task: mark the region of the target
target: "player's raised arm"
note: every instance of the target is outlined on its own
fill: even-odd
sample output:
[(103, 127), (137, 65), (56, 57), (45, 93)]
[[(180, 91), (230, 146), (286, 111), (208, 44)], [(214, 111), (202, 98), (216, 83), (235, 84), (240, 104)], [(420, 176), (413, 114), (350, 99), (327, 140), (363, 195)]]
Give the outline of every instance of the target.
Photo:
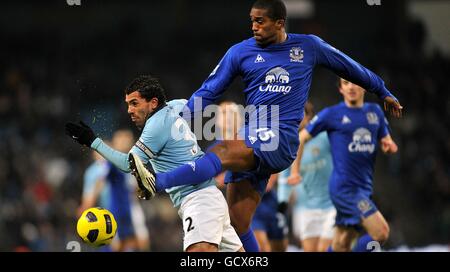
[(118, 151), (112, 148), (105, 143), (98, 137), (96, 137), (94, 131), (87, 125), (83, 122), (81, 120), (78, 124), (70, 122), (65, 124), (65, 131), (67, 135), (80, 144), (89, 147), (96, 151), (100, 154), (106, 159), (112, 163), (121, 170), (125, 172), (130, 172), (129, 165), (127, 159), (128, 158), (127, 154)]
[[(237, 48), (237, 44), (229, 49), (219, 63), (204, 82), (200, 88), (192, 95), (187, 104), (187, 108), (189, 109), (191, 113), (197, 113), (202, 110), (207, 106), (215, 102), (222, 94), (231, 83), (238, 73), (238, 64), (235, 57)], [(197, 100), (202, 102), (202, 107), (198, 109), (195, 105), (196, 101)]]
[(401, 117), (403, 108), (396, 97), (387, 89), (382, 79), (377, 75), (342, 52), (327, 43), (318, 37), (313, 35), (310, 35), (316, 50), (316, 63), (324, 66), (335, 72), (339, 76), (362, 87), (368, 91), (378, 95), (378, 97), (384, 101), (385, 110), (389, 112), (393, 116), (397, 118)]

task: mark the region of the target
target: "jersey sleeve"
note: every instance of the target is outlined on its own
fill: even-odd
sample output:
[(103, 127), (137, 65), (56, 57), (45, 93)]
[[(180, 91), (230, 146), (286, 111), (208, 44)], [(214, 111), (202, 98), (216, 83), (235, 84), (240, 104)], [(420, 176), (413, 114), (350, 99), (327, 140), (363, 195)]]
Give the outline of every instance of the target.
[[(191, 113), (195, 114), (203, 109), (207, 106), (215, 102), (223, 93), (237, 75), (239, 70), (238, 56), (238, 45), (235, 45), (228, 50), (219, 63), (204, 82), (200, 88), (192, 95), (187, 104), (187, 106)], [(198, 104), (200, 100), (202, 104), (202, 108), (193, 105)]]
[(167, 128), (167, 124), (172, 122), (163, 122), (166, 120), (155, 120), (155, 122), (150, 122), (146, 124), (140, 137), (131, 150), (134, 154), (138, 155), (144, 164), (148, 163), (150, 159), (152, 159), (161, 151), (168, 140), (168, 137), (171, 132), (169, 128), (171, 127)]
[(316, 63), (325, 67), (333, 71), (339, 76), (356, 84), (362, 87), (368, 91), (376, 94), (380, 99), (384, 99), (385, 97), (390, 96), (397, 100), (389, 91), (385, 86), (384, 82), (380, 77), (345, 54), (327, 43), (320, 38), (314, 35), (309, 35), (312, 40), (315, 49)]
[(125, 172), (130, 172), (128, 161), (127, 159), (128, 157), (126, 153), (123, 153), (112, 148), (105, 143), (99, 138), (96, 138), (91, 145), (91, 148), (95, 150), (105, 158), (121, 170)]
[(306, 129), (310, 134), (313, 137), (323, 131), (327, 131), (328, 130), (330, 126), (329, 125), (328, 116), (330, 111), (329, 108), (325, 108), (325, 109), (321, 111), (311, 119), (310, 123), (306, 126)]

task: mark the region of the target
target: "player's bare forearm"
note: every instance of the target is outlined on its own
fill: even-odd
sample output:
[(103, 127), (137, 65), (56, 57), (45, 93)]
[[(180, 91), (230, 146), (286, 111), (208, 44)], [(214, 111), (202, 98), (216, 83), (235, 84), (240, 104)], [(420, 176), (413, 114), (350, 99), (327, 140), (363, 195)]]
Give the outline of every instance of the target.
[(278, 178), (278, 174), (272, 174), (269, 179), (268, 183), (266, 187), (266, 191), (270, 191), (273, 187), (275, 183), (276, 183)]
[(299, 136), (300, 144), (297, 152), (297, 156), (293, 163), (291, 167), (291, 171), (290, 176), (288, 179), (288, 184), (293, 185), (297, 184), (302, 181), (301, 180), (300, 172), (301, 168), (300, 166), (304, 148), (305, 143), (311, 139), (312, 138), (310, 134), (304, 129), (302, 129)]

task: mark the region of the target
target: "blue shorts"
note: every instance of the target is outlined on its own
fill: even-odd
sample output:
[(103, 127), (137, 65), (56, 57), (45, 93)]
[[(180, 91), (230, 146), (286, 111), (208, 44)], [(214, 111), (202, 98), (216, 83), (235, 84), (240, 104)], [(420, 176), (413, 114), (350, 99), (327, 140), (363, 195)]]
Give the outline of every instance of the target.
[(134, 236), (135, 234), (133, 223), (131, 217), (129, 216), (117, 217), (115, 218), (117, 223), (117, 234), (119, 239), (122, 240), (129, 238)]
[(255, 230), (263, 231), (266, 233), (269, 240), (283, 240), (287, 236), (288, 232), (287, 224), (285, 216), (277, 211), (277, 207), (278, 203), (276, 198), (271, 197), (271, 194), (277, 195), (272, 191), (265, 194), (260, 204), (257, 208), (253, 217), (251, 225), (252, 229)]
[(261, 217), (255, 215), (252, 220), (251, 227), (254, 230), (258, 230), (266, 232), (267, 236), (269, 240), (283, 240), (287, 235), (288, 230), (286, 222), (284, 215), (275, 213), (269, 216)]
[(330, 197), (334, 206), (335, 206), (337, 212), (335, 221), (335, 225), (339, 226), (352, 227), (358, 230), (362, 230), (361, 221), (364, 218), (366, 218), (371, 215), (378, 211), (378, 209), (371, 199), (371, 193), (368, 193), (358, 188), (348, 188), (335, 191), (331, 190), (330, 193)]
[(289, 167), (295, 159), (299, 145), (298, 126), (298, 122), (286, 122), (278, 125), (278, 127), (258, 128), (247, 125), (240, 129), (239, 136), (245, 140), (247, 147), (252, 148), (254, 152), (256, 166), (254, 170), (239, 172), (233, 172), (226, 175), (225, 180), (226, 184), (243, 180), (249, 180), (255, 189), (262, 197), (263, 195), (270, 175), (276, 173), (280, 172)]

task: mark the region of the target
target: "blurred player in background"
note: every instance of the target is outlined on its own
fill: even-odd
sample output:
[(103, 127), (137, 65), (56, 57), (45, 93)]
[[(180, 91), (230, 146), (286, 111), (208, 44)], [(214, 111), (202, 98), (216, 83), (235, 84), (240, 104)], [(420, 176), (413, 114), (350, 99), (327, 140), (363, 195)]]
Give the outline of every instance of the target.
[[(301, 169), (301, 176), (299, 172), (298, 160), (295, 160), (292, 166), (279, 174), (278, 191), (280, 202), (288, 202), (290, 194), (293, 190), (295, 198), (292, 219), (293, 234), (301, 240), (301, 246), (305, 252), (325, 252), (331, 244), (334, 234), (333, 226), (335, 221), (336, 211), (330, 199), (328, 183), (333, 169), (331, 153), (329, 141), (326, 132), (322, 132), (306, 143), (304, 148)], [(313, 106), (309, 101), (305, 105), (305, 117), (301, 124), (301, 128), (307, 125), (314, 115)]]
[[(80, 217), (83, 212), (87, 209), (93, 207), (99, 206), (104, 208), (109, 209), (110, 199), (109, 184), (105, 180), (108, 173), (109, 169), (107, 162), (101, 155), (94, 151), (92, 151), (92, 157), (93, 161), (88, 167), (85, 171), (83, 177), (83, 183), (82, 196), (80, 205), (77, 210), (77, 217)], [(99, 249), (99, 251), (106, 252), (112, 251), (111, 245), (105, 245)]]
[(80, 205), (78, 209), (77, 214), (79, 217), (86, 209), (97, 206), (108, 208), (110, 202), (109, 198), (110, 192), (109, 184), (105, 183), (105, 178), (108, 172), (107, 162), (101, 155), (94, 151), (92, 151), (92, 157), (93, 161), (88, 167), (84, 173), (83, 178), (83, 184), (82, 197)]
[[(239, 107), (235, 102), (229, 101), (227, 100), (220, 103), (218, 107), (215, 126), (216, 140), (211, 146), (213, 146), (225, 140), (237, 140), (237, 133), (243, 124), (242, 112), (240, 112)], [(217, 184), (218, 188), (225, 191), (225, 176), (228, 171), (223, 171), (215, 177)]]
[(262, 198), (260, 203), (256, 209), (255, 213), (252, 220), (251, 227), (254, 233), (261, 252), (286, 252), (288, 245), (288, 230), (286, 214), (288, 208), (283, 203), (279, 203), (277, 195), (277, 186), (278, 174), (273, 174), (269, 179), (265, 193)]
[(390, 135), (387, 121), (380, 107), (373, 103), (364, 103), (364, 97), (365, 89), (351, 82), (341, 78), (339, 82), (339, 91), (344, 96), (344, 101), (336, 105), (324, 109), (315, 116), (307, 127), (300, 132), (300, 144), (297, 160), (301, 161), (305, 143), (321, 132), (326, 131), (329, 138), (334, 166), (329, 186), (331, 199), (337, 211), (335, 234), (330, 251), (370, 251), (369, 243), (375, 241), (381, 244), (389, 238), (389, 225), (372, 200), (373, 184), (372, 184), (375, 159), (379, 144), (384, 154), (397, 153), (398, 148)]
[(225, 170), (233, 171), (227, 185), (227, 200), (230, 210), (231, 220), (247, 251), (258, 251), (258, 246), (250, 227), (252, 217), (265, 191), (266, 185), (271, 174), (277, 173), (289, 167), (295, 159), (299, 144), (298, 135), (299, 124), (303, 118), (303, 107), (307, 99), (312, 79), (313, 69), (320, 64), (340, 76), (357, 83), (383, 100), (387, 109), (396, 117), (400, 117), (402, 107), (385, 86), (381, 78), (346, 55), (316, 36), (286, 33), (285, 29), (286, 15), (286, 8), (282, 0), (258, 0), (251, 6), (250, 15), (253, 37), (231, 47), (200, 88), (192, 95), (183, 111), (183, 118), (189, 119), (199, 115), (205, 107), (217, 101), (237, 76), (241, 76), (245, 86), (244, 92), (249, 112), (245, 125), (239, 132), (238, 140), (224, 141), (211, 148), (208, 152), (193, 163), (186, 164), (168, 172), (156, 174), (154, 170), (145, 168), (133, 169), (137, 174), (137, 180), (150, 196), (167, 188), (182, 185), (195, 184), (209, 180)]
[[(286, 251), (288, 243), (286, 219), (284, 213), (278, 212), (278, 203), (276, 194), (276, 190), (272, 190), (277, 178), (276, 173), (270, 177), (267, 189), (254, 215), (251, 226), (254, 232), (260, 248), (262, 252), (281, 251)], [(224, 140), (237, 140), (237, 132), (243, 124), (242, 112), (240, 112), (237, 104), (230, 101), (225, 101), (220, 103), (216, 120), (216, 133), (218, 132), (216, 144)], [(224, 171), (216, 177), (219, 188), (224, 188), (224, 184), (225, 176), (231, 173), (228, 171)]]
[[(184, 164), (189, 163), (203, 155), (195, 137), (185, 120), (179, 116), (180, 109), (185, 106), (186, 100), (174, 100), (166, 102), (165, 92), (159, 81), (151, 76), (140, 76), (132, 81), (125, 91), (125, 101), (128, 106), (128, 112), (132, 120), (138, 128), (142, 129), (142, 133), (139, 139), (131, 149), (115, 150), (104, 143), (87, 125), (70, 123), (66, 124), (66, 133), (79, 143), (92, 148), (123, 171), (130, 172), (130, 165), (139, 164), (139, 167), (143, 167), (142, 162), (150, 164), (158, 173), (170, 170)], [(215, 185), (215, 180), (212, 178), (199, 184), (174, 187), (166, 190), (178, 212), (183, 223), (184, 233), (183, 249), (188, 252), (201, 251), (225, 251), (232, 252), (243, 251), (242, 244), (230, 222), (227, 204), (223, 195)], [(139, 196), (144, 199), (149, 199), (149, 194), (140, 187)]]
[[(134, 196), (134, 192), (136, 184), (132, 179), (131, 174), (125, 174), (103, 158), (96, 151), (93, 157), (97, 160), (86, 170), (83, 192), (82, 202), (79, 208), (80, 215), (85, 209), (96, 206), (97, 202), (102, 207), (104, 207), (112, 212), (118, 224), (117, 235), (111, 246), (113, 251), (148, 251), (150, 242), (149, 235), (145, 222), (145, 217), (142, 208)], [(129, 150), (134, 143), (132, 131), (126, 130), (119, 130), (113, 133), (112, 144), (117, 150)]]
[[(110, 184), (111, 200), (109, 208), (114, 215), (118, 224), (118, 236), (121, 242), (118, 247), (118, 251), (149, 250), (149, 234), (146, 226), (144, 213), (141, 206), (136, 200), (134, 192), (136, 188), (136, 184), (132, 175), (123, 172), (108, 161), (109, 171), (106, 181)], [(130, 130), (123, 129), (114, 132), (112, 139), (112, 145), (117, 151), (124, 152), (130, 150), (134, 143), (134, 136)], [(129, 237), (129, 239), (124, 239), (121, 237)]]

